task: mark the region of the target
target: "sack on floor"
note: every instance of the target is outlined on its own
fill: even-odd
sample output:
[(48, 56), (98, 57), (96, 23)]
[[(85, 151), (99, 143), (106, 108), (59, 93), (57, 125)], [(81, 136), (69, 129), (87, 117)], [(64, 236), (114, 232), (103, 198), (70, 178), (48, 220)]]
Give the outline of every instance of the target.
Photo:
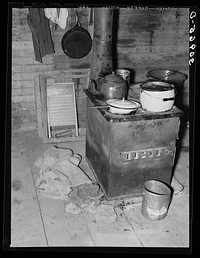
[(81, 156), (77, 154), (73, 154), (73, 151), (69, 149), (60, 149), (55, 147), (51, 147), (51, 148), (45, 151), (36, 161), (34, 165), (40, 168), (40, 177), (37, 179), (36, 186), (40, 194), (46, 197), (57, 199), (68, 199), (68, 195), (72, 187), (84, 184), (89, 184), (92, 182), (82, 169), (78, 166), (81, 160)]

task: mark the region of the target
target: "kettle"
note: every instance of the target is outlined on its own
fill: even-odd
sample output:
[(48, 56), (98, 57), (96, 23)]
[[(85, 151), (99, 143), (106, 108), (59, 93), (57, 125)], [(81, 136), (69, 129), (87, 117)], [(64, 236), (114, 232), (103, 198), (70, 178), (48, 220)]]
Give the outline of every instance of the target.
[(93, 78), (92, 81), (94, 84), (93, 91), (93, 95), (94, 93), (95, 97), (105, 100), (112, 99), (126, 99), (128, 94), (128, 90), (127, 86), (126, 81), (119, 76), (112, 72), (112, 74), (106, 75), (108, 76), (98, 78), (96, 82)]

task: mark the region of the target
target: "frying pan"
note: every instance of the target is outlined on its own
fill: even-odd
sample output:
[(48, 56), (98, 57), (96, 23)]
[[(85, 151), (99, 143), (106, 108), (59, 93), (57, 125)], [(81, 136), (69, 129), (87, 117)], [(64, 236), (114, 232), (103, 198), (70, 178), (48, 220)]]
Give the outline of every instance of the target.
[(76, 12), (77, 21), (76, 25), (64, 34), (63, 39), (62, 37), (61, 45), (64, 53), (68, 56), (72, 58), (78, 59), (82, 58), (87, 55), (90, 51), (92, 47), (92, 40), (90, 35), (88, 31), (83, 28), (79, 22), (77, 13)]

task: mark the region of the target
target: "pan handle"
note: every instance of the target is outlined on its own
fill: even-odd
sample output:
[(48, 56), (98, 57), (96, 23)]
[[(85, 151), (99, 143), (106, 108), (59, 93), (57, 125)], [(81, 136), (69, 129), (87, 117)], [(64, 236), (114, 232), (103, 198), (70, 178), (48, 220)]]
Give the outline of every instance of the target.
[(163, 98), (163, 101), (168, 101), (175, 100), (175, 98), (173, 97), (171, 98)]
[(81, 24), (79, 22), (78, 12), (76, 11), (75, 10), (76, 22), (76, 26), (82, 27), (81, 26)]

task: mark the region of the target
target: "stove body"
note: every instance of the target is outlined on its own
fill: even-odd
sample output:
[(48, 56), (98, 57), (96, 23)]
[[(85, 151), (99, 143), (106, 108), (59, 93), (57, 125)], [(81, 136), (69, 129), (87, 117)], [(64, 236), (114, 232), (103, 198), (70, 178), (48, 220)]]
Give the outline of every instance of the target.
[(86, 138), (86, 158), (98, 182), (104, 191), (107, 199), (121, 198), (130, 196), (141, 195), (143, 191), (143, 187), (145, 180), (154, 179), (170, 184), (172, 175), (172, 171), (176, 149), (176, 140), (178, 136), (180, 122), (180, 118), (182, 111), (175, 107), (171, 111), (162, 113), (152, 113), (139, 109), (135, 115), (117, 115), (109, 113), (106, 108), (97, 108), (100, 102), (96, 101), (90, 92), (86, 89), (87, 99), (87, 109)]

